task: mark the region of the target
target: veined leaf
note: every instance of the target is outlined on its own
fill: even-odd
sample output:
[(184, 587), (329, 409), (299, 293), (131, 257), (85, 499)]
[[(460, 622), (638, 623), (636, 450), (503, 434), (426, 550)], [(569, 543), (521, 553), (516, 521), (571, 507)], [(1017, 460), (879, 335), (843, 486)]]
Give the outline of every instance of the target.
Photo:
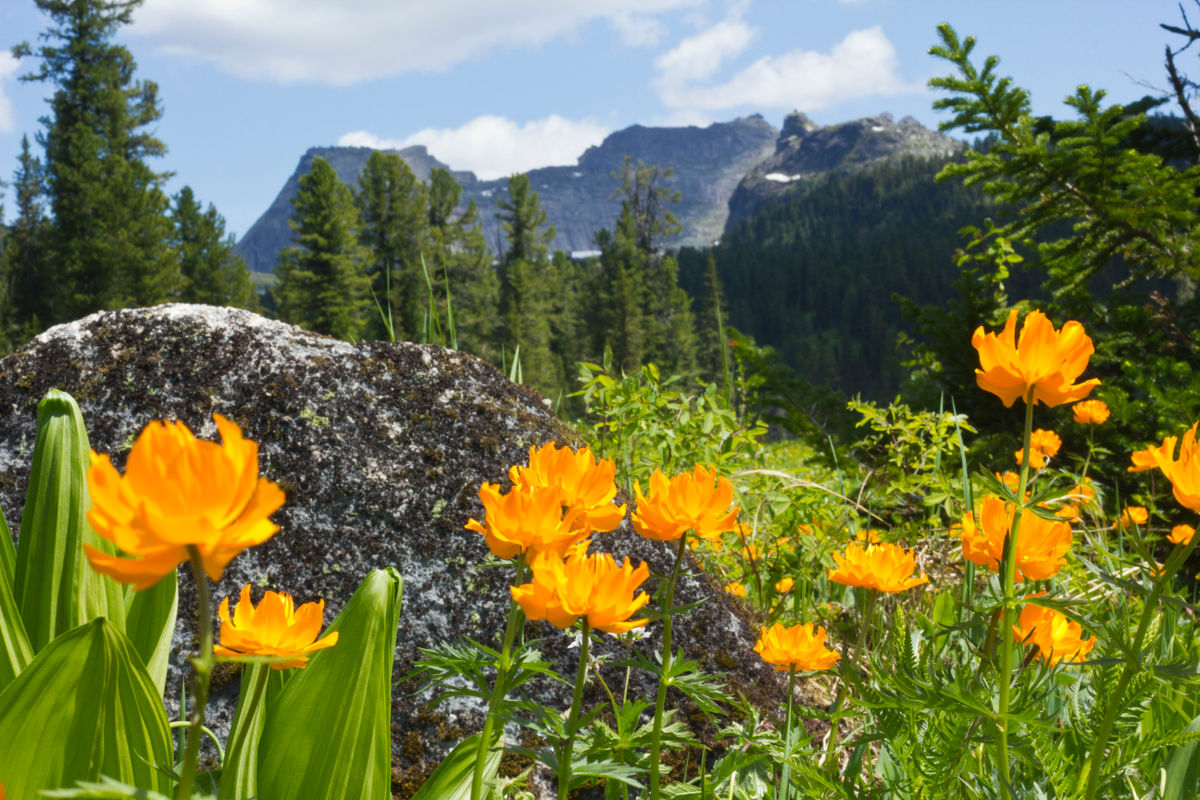
[(0, 691), (33, 659), (33, 653), (13, 591), (13, 576), (15, 553), (9, 529), (0, 510)]
[(241, 798), (258, 797), (257, 781), (259, 744), (265, 719), (268, 700), (276, 695), (283, 685), (283, 671), (272, 669), (268, 663), (245, 664), (243, 669), (237, 706), (227, 742), (226, 752), (222, 767), (219, 798)]
[[(1166, 766), (1166, 786), (1162, 800), (1185, 800), (1196, 797), (1200, 792), (1200, 743), (1191, 742), (1181, 745), (1171, 756)], [(1200, 717), (1196, 717), (1182, 732), (1200, 732)]]
[(3, 513), (0, 508), (0, 582), (6, 582), (11, 587), (14, 581), (16, 554), (11, 532)]
[[(470, 800), (474, 766), (479, 743), (482, 732), (478, 732), (460, 742), (443, 760), (410, 800)], [(498, 730), (493, 737), (494, 741), (486, 756), (484, 774), (485, 798), (487, 794), (486, 788), (495, 777), (505, 750), (498, 746), (502, 734)]]
[(171, 644), (176, 622), (178, 599), (177, 572), (172, 571), (151, 588), (134, 593), (129, 603), (125, 624), (126, 635), (141, 657), (147, 671), (161, 696), (164, 692)]
[(16, 556), (13, 592), (34, 651), (39, 650), (59, 635), (97, 616), (107, 616), (120, 630), (124, 628), (125, 596), (124, 587), (88, 567), (81, 547), (85, 543), (109, 553), (115, 552), (113, 545), (97, 536), (85, 520), (89, 504), (86, 476), (89, 460), (89, 443), (78, 404), (66, 393), (52, 389), (38, 405), (38, 429)]
[(313, 655), (306, 669), (298, 671), (269, 704), (259, 747), (259, 795), (272, 800), (297, 800), (319, 797), (323, 800), (391, 800), (391, 680), (402, 589), (402, 580), (395, 568), (371, 571), (329, 629), (340, 633), (337, 645)]
[(0, 782), (12, 798), (33, 798), (41, 790), (72, 786), (78, 781), (94, 781), (101, 775), (156, 791), (168, 791), (170, 782), (155, 766), (172, 762), (172, 751), (168, 723), (161, 699), (127, 638), (108, 620), (99, 618), (67, 632), (50, 643), (0, 694)]

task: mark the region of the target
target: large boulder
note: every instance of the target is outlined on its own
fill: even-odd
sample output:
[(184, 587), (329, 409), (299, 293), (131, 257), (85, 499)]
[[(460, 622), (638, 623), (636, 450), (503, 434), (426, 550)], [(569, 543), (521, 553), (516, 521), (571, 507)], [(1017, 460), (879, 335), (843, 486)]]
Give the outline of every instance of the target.
[[(287, 503), (275, 516), (282, 530), (268, 542), (235, 558), (215, 590), (217, 598), (236, 594), (244, 583), (291, 592), (300, 603), (324, 597), (330, 622), (370, 568), (397, 566), (405, 581), (394, 678), (393, 759), (396, 796), (407, 797), (452, 745), (481, 725), (480, 707), (462, 703), (432, 709), (407, 676), (422, 648), (465, 635), (487, 643), (496, 642), (504, 625), (511, 571), (474, 568), (488, 556), (481, 536), (463, 529), (468, 518), (483, 514), (476, 493), (482, 481), (501, 481), (511, 463), (524, 463), (529, 447), (549, 441), (577, 444), (577, 437), (553, 417), (540, 395), (506, 380), (495, 368), (469, 355), (432, 346), (370, 342), (354, 346), (239, 310), (189, 305), (170, 305), (103, 313), (51, 329), (0, 363), (0, 504), (14, 532), (18, 530), (36, 430), (36, 403), (51, 387), (68, 391), (80, 403), (94, 450), (110, 454), (120, 470), (134, 439), (148, 420), (181, 419), (201, 438), (216, 438), (213, 412), (223, 413), (260, 444), (260, 471), (286, 489)], [(752, 652), (755, 630), (740, 608), (698, 570), (681, 584), (679, 603), (708, 602), (678, 620), (676, 642), (712, 671), (725, 673), (730, 688), (761, 704), (776, 703), (782, 695), (777, 677)], [(180, 621), (168, 684), (168, 705), (176, 697), (194, 641), (194, 592), (187, 570), (181, 572)], [(598, 548), (649, 561), (657, 575), (668, 571), (673, 548), (635, 536), (624, 523), (620, 532), (599, 537)], [(209, 715), (218, 731), (228, 727), (238, 682), (227, 673), (216, 690)], [(547, 635), (546, 652), (568, 676), (575, 656), (563, 634), (533, 622), (529, 635)], [(566, 708), (570, 688), (551, 684), (545, 695)], [(658, 644), (659, 625), (641, 647)]]

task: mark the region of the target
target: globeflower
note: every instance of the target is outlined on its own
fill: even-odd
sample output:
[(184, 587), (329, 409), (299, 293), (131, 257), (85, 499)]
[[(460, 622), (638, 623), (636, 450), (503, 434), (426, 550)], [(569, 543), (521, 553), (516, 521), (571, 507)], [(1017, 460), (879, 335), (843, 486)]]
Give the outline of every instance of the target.
[(727, 584), (723, 587), (725, 592), (738, 597), (746, 597), (747, 593), (746, 587), (740, 582), (735, 581)]
[(251, 601), (251, 587), (247, 583), (241, 591), (238, 603), (231, 618), (229, 610), (229, 597), (224, 598), (218, 610), (218, 615), (221, 621), (220, 643), (213, 648), (216, 655), (228, 657), (251, 656), (265, 656), (291, 659), (283, 662), (273, 662), (269, 665), (276, 670), (307, 667), (309, 653), (336, 645), (339, 635), (336, 631), (317, 639), (323, 624), (324, 600), (307, 603), (295, 609), (292, 596), (267, 590), (256, 608)]
[(832, 668), (840, 658), (840, 654), (827, 648), (825, 644), (827, 633), (824, 627), (814, 627), (813, 623), (800, 624), (788, 627), (776, 622), (770, 629), (764, 627), (754, 649), (766, 662), (775, 666), (776, 671), (817, 671)]
[(1081, 637), (1082, 629), (1079, 624), (1055, 609), (1027, 603), (1021, 613), (1018, 625), (1014, 626), (1012, 634), (1015, 641), (1036, 645), (1038, 649), (1038, 656), (1050, 666), (1065, 662), (1069, 664), (1083, 663), (1097, 642), (1096, 636), (1084, 641)]
[(1148, 471), (1158, 467), (1157, 458), (1161, 456), (1170, 460), (1173, 454), (1175, 437), (1168, 437), (1162, 444), (1157, 447), (1150, 446), (1131, 453), (1131, 466), (1127, 467), (1127, 471), (1132, 473)]
[(790, 577), (784, 577), (775, 584), (776, 593), (783, 594), (790, 592), (794, 586), (794, 579)]
[[(1051, 522), (1032, 513), (1022, 514), (1021, 525), (1015, 552), (1017, 579), (1045, 580), (1056, 575), (1065, 564), (1065, 556), (1073, 541), (1070, 525), (1067, 521)], [(962, 527), (962, 550), (964, 558), (992, 571), (998, 571), (1003, 552), (1005, 538), (1010, 534), (1015, 511), (1012, 505), (995, 496), (987, 496), (981, 503), (977, 521), (971, 511), (964, 515)]]
[(561, 493), (557, 487), (530, 488), (513, 487), (507, 494), (501, 492), (499, 485), (485, 482), (477, 493), (485, 508), (484, 523), (469, 518), (466, 528), (483, 534), (490, 551), (499, 558), (510, 559), (519, 555), (550, 551), (562, 556), (568, 548), (586, 535), (586, 530), (575, 524), (583, 512), (578, 510), (563, 513)]
[(1100, 425), (1107, 421), (1111, 413), (1109, 408), (1103, 401), (1096, 399), (1080, 401), (1073, 406), (1073, 421), (1080, 424)]
[(1187, 546), (1191, 541), (1195, 533), (1195, 529), (1190, 525), (1182, 524), (1173, 527), (1171, 532), (1167, 535), (1167, 540), (1173, 544)]
[(912, 574), (916, 567), (914, 554), (895, 544), (887, 543), (869, 544), (865, 548), (855, 543), (850, 543), (843, 554), (837, 552), (833, 555), (837, 568), (829, 571), (829, 579), (841, 584), (879, 590), (888, 593), (895, 593), (929, 582), (925, 572), (914, 578)]
[[(1036, 469), (1044, 467), (1048, 459), (1055, 457), (1061, 448), (1061, 439), (1054, 431), (1043, 429), (1037, 429), (1031, 433), (1030, 450), (1030, 465)], [(1024, 452), (1023, 448), (1016, 452), (1015, 457), (1018, 465), (1022, 464)]]
[(1118, 523), (1114, 526), (1122, 529), (1126, 529), (1135, 525), (1144, 525), (1148, 522), (1149, 516), (1146, 508), (1139, 506), (1127, 506), (1121, 513)]
[(545, 619), (560, 629), (568, 627), (581, 617), (586, 617), (589, 627), (618, 635), (645, 625), (649, 619), (629, 619), (650, 600), (646, 592), (633, 593), (649, 576), (649, 567), (644, 562), (634, 570), (627, 556), (619, 568), (611, 554), (587, 555), (587, 541), (571, 547), (565, 559), (552, 552), (542, 552), (532, 560), (532, 583), (510, 587), (513, 599), (520, 605), (529, 619)]
[(615, 476), (616, 466), (611, 459), (596, 460), (587, 446), (576, 451), (566, 447), (558, 448), (551, 442), (540, 448), (530, 447), (527, 467), (512, 466), (508, 474), (514, 486), (528, 489), (554, 487), (561, 491), (561, 503), (567, 510), (580, 512), (575, 523), (585, 529), (584, 535), (616, 529), (624, 517), (626, 506), (614, 506), (612, 502), (616, 494)]
[(636, 511), (631, 518), (634, 529), (645, 538), (663, 541), (677, 540), (690, 529), (702, 538), (714, 539), (724, 532), (737, 530), (738, 507), (732, 507), (733, 487), (725, 477), (718, 478), (714, 466), (706, 469), (697, 463), (693, 472), (674, 476), (668, 480), (658, 469), (650, 477), (648, 496), (643, 496), (639, 485), (635, 484)]
[(1018, 310), (1013, 308), (1003, 329), (999, 334), (985, 333), (982, 325), (973, 333), (972, 344), (979, 352), (981, 368), (975, 371), (979, 387), (998, 396), (1007, 408), (1017, 400), (1027, 398), (1031, 391), (1033, 404), (1040, 402), (1051, 407), (1083, 400), (1100, 381), (1095, 379), (1074, 383), (1086, 368), (1094, 348), (1082, 325), (1075, 321), (1068, 321), (1059, 332), (1041, 311), (1032, 311), (1026, 316), (1019, 337), (1015, 334)]
[(242, 550), (266, 541), (279, 529), (268, 517), (284, 503), (284, 494), (276, 484), (258, 475), (258, 444), (243, 438), (240, 427), (216, 413), (213, 417), (223, 442), (198, 441), (183, 422), (151, 421), (137, 438), (127, 460), (124, 477), (116, 471), (108, 456), (92, 453), (87, 479), (92, 505), (87, 519), (97, 534), (113, 543), (124, 555), (109, 555), (87, 545), (83, 546), (94, 570), (141, 590), (148, 589), (190, 557), (188, 547), (195, 547), (208, 578), (219, 580), (226, 565)]
[(1196, 442), (1197, 429), (1200, 423), (1194, 423), (1192, 427), (1185, 433), (1179, 443), (1179, 458), (1174, 457), (1176, 437), (1167, 437), (1160, 448), (1151, 451), (1155, 463), (1172, 484), (1174, 496), (1179, 503), (1190, 510), (1200, 512), (1200, 447)]

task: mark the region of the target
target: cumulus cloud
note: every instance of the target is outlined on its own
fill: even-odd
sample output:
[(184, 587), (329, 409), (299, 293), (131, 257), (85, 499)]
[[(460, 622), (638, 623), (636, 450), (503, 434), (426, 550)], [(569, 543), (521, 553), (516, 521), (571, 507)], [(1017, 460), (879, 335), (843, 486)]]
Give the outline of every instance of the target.
[(658, 60), (659, 76), (655, 83), (660, 97), (668, 107), (692, 110), (720, 110), (744, 106), (763, 108), (798, 108), (809, 112), (858, 98), (924, 91), (923, 83), (907, 82), (899, 76), (896, 51), (879, 26), (850, 33), (826, 53), (796, 49), (780, 55), (760, 58), (723, 82), (702, 83), (707, 76), (698, 68), (688, 80), (677, 79), (683, 70), (673, 73), (671, 65), (662, 63), (690, 40)]
[(726, 61), (742, 53), (754, 37), (754, 30), (739, 19), (734, 18), (725, 20), (692, 37), (683, 40), (674, 48), (656, 59), (655, 66), (659, 73), (658, 82), (661, 91), (670, 94), (685, 88), (689, 83), (706, 79), (715, 74)]
[(324, 0), (148, 0), (136, 12), (132, 32), (152, 40), (163, 51), (217, 64), (221, 69), (242, 77), (283, 82), (308, 82), (342, 85), (419, 70), (439, 70), (499, 48), (532, 47), (569, 33), (594, 20), (608, 20), (626, 37), (647, 41), (658, 33), (651, 24), (654, 15), (694, 4), (696, 0), (513, 0), (502, 3), (482, 3), (475, 0), (351, 0), (334, 4)]
[(6, 52), (0, 51), (0, 133), (8, 133), (15, 130), (15, 120), (12, 103), (6, 93), (5, 82), (16, 74), (19, 65), (19, 61)]
[(457, 128), (426, 128), (403, 138), (385, 138), (367, 131), (348, 132), (338, 139), (340, 146), (361, 146), (379, 149), (399, 149), (418, 144), (425, 145), (431, 154), (457, 170), (471, 170), (482, 179), (496, 179), (538, 167), (556, 165), (573, 165), (586, 148), (600, 143), (611, 128), (588, 121), (568, 120), (556, 114), (520, 125), (502, 116), (484, 115), (474, 119)]

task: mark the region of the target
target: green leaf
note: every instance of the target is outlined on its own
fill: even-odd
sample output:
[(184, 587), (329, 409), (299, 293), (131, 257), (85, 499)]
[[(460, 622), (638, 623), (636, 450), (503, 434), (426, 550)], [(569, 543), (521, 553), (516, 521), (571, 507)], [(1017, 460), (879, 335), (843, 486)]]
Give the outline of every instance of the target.
[(265, 719), (268, 700), (276, 695), (283, 685), (282, 671), (272, 669), (268, 663), (246, 664), (243, 670), (237, 706), (227, 742), (227, 747), (222, 766), (220, 790), (217, 795), (221, 798), (246, 798), (258, 796), (258, 757), (259, 744)]
[(130, 601), (126, 619), (126, 634), (140, 656), (160, 695), (164, 694), (172, 638), (175, 628), (178, 600), (177, 572), (172, 571), (151, 588), (134, 593)]
[[(98, 782), (79, 781), (75, 788), (44, 791), (40, 796), (55, 798), (72, 798), (79, 800), (169, 800), (166, 796), (157, 792), (146, 790), (101, 776)], [(193, 794), (193, 800), (211, 800), (206, 797)]]
[(16, 553), (11, 533), (1, 508), (0, 510), (0, 582), (6, 582), (11, 587), (14, 580)]
[[(479, 742), (482, 732), (478, 732), (459, 743), (443, 760), (410, 800), (470, 800), (474, 765)], [(493, 737), (494, 741), (487, 754), (484, 772), (485, 788), (495, 777), (505, 750), (498, 746), (501, 734), (498, 730)]]
[(6, 686), (33, 660), (34, 652), (28, 638), (20, 612), (13, 594), (11, 582), (7, 576), (0, 574), (0, 691)]
[(259, 748), (259, 793), (262, 798), (289, 800), (318, 797), (327, 800), (391, 800), (391, 680), (403, 582), (395, 568), (371, 571), (329, 629), (340, 633), (337, 645), (314, 654), (307, 667), (291, 678), (269, 706)]
[[(1192, 742), (1180, 746), (1171, 756), (1166, 767), (1166, 785), (1162, 800), (1186, 800), (1200, 796), (1200, 743)], [(1200, 717), (1195, 717), (1182, 732), (1193, 732), (1200, 731)]]
[(38, 429), (16, 556), (13, 592), (35, 652), (61, 634), (97, 616), (107, 616), (119, 629), (124, 629), (125, 587), (93, 571), (87, 564), (81, 547), (85, 543), (109, 553), (115, 548), (92, 531), (85, 518), (89, 504), (86, 476), (89, 460), (89, 445), (81, 413), (73, 397), (53, 388), (38, 405)]
[(101, 774), (156, 791), (168, 791), (170, 781), (156, 767), (172, 763), (172, 751), (168, 724), (162, 701), (128, 639), (109, 621), (99, 617), (56, 638), (0, 694), (0, 781), (11, 798), (32, 798), (39, 791), (97, 779)]

